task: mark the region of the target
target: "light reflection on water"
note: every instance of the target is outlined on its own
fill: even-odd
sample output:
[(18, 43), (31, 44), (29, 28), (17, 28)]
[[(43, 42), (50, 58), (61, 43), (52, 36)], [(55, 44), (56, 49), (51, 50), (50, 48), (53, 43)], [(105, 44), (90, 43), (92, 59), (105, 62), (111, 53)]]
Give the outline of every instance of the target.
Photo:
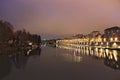
[(62, 55), (64, 61), (67, 62), (73, 62), (71, 63), (77, 62), (81, 62), (82, 60), (82, 56), (79, 55), (76, 50), (72, 51), (69, 51), (69, 53), (66, 53)]
[[(119, 57), (119, 51), (113, 50), (104, 49), (89, 47), (84, 47), (76, 48), (65, 46), (58, 46), (61, 48), (49, 47), (43, 47), (40, 49), (33, 50), (19, 51), (13, 54), (7, 55), (0, 55), (0, 80), (2, 79), (3, 80), (90, 80), (120, 80), (119, 74), (120, 74), (119, 68), (120, 64)], [(106, 66), (103, 65), (105, 64)]]
[(20, 70), (20, 69), (24, 70), (24, 68), (25, 68), (29, 58), (31, 56), (37, 55), (38, 57), (41, 53), (41, 49), (37, 49), (33, 50), (29, 49), (30, 50), (20, 50), (19, 52), (19, 50), (16, 52), (12, 53), (8, 52), (9, 54), (4, 53), (0, 54), (0, 80), (11, 73), (11, 69), (14, 67), (16, 69)]
[[(89, 46), (85, 47), (86, 46), (81, 47), (83, 46), (79, 47), (66, 46), (64, 45), (65, 46), (61, 45), (59, 46), (57, 46), (57, 47), (70, 50), (73, 51), (74, 51), (74, 55), (76, 58), (77, 55), (75, 54), (82, 54), (88, 56), (94, 57), (96, 59), (103, 59), (104, 60), (104, 64), (107, 66), (117, 70), (120, 70), (120, 51), (116, 50), (112, 50), (100, 48), (94, 47), (87, 47)], [(80, 58), (74, 61), (79, 62), (80, 62), (82, 58), (80, 56), (77, 58)]]

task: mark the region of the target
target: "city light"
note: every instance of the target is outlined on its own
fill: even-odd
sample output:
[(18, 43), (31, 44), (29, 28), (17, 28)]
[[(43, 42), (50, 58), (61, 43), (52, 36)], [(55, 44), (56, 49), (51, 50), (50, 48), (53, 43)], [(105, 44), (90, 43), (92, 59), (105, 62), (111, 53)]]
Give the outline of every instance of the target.
[(104, 38), (104, 42), (106, 42), (106, 38)]
[(117, 48), (117, 43), (115, 41), (112, 46), (112, 47)]
[(116, 36), (115, 39), (116, 43), (118, 40), (118, 38)]
[(110, 41), (113, 42), (113, 38), (110, 38)]

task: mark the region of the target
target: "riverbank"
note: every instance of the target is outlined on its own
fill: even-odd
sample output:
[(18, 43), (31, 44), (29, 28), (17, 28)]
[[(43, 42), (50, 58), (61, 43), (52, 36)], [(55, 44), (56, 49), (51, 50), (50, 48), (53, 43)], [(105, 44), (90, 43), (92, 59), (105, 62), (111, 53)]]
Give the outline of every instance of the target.
[(0, 54), (11, 54), (16, 52), (20, 50), (26, 50), (30, 48), (29, 46), (17, 46), (5, 45), (0, 45)]

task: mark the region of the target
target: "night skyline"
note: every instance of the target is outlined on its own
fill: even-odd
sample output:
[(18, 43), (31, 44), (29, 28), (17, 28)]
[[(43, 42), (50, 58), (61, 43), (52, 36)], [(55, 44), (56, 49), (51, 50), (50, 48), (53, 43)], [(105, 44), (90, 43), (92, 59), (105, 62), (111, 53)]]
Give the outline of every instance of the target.
[(79, 0), (81, 1), (77, 0), (19, 0), (15, 1), (5, 0), (1, 0), (0, 3), (0, 11), (1, 9), (0, 15), (0, 19), (3, 20), (10, 21), (8, 22), (12, 23), (15, 28), (16, 29), (20, 29), (24, 28), (30, 32), (40, 34), (45, 36), (42, 37), (55, 37), (60, 36), (71, 35), (75, 34), (82, 33), (84, 34), (89, 33), (95, 30), (103, 31), (106, 28), (114, 26), (120, 26), (120, 1), (118, 0)]
[(0, 0), (0, 80), (58, 80), (113, 80), (120, 80), (120, 0)]

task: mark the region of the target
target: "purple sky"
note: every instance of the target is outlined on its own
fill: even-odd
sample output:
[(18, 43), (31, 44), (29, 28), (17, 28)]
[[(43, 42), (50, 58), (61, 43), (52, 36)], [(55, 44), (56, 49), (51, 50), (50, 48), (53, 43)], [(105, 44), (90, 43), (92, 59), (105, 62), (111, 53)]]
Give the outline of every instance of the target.
[(79, 33), (89, 33), (94, 30), (97, 30), (102, 31), (106, 28), (114, 26), (120, 26), (120, 0), (0, 0), (0, 19), (8, 21), (13, 24), (16, 29), (20, 29), (24, 28), (29, 31), (33, 33), (35, 33), (45, 35), (45, 37), (53, 35), (54, 37), (58, 36), (62, 36), (71, 35)]

